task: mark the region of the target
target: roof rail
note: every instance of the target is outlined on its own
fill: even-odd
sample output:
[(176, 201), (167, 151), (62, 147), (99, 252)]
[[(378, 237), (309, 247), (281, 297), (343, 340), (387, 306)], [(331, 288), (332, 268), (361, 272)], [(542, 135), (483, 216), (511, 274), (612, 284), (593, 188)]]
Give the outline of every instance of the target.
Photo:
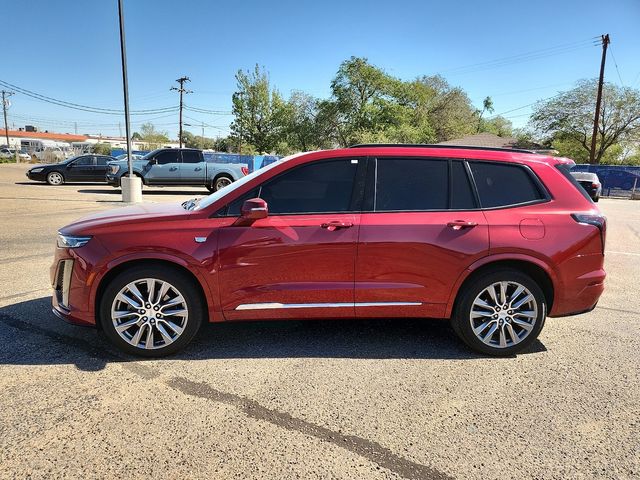
[(395, 147), (418, 148), (440, 148), (455, 149), (478, 150), (523, 153), (535, 154), (535, 152), (531, 150), (511, 148), (490, 147), (457, 145), (439, 144), (357, 144), (347, 147), (350, 148), (360, 148), (383, 147)]

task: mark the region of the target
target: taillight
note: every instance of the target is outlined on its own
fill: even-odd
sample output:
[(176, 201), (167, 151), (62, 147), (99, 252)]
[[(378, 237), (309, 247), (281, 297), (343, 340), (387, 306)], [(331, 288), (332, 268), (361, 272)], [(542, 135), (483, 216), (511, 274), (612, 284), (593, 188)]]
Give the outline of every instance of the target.
[(601, 241), (602, 245), (602, 253), (604, 253), (605, 244), (606, 224), (606, 218), (604, 215), (594, 214), (571, 214), (572, 218), (577, 222), (583, 224), (591, 225), (597, 227), (600, 232)]
[(597, 183), (592, 183), (592, 188), (597, 188), (601, 185)]
[(244, 166), (243, 167), (242, 165), (241, 170), (244, 176), (248, 175), (249, 172), (248, 167)]

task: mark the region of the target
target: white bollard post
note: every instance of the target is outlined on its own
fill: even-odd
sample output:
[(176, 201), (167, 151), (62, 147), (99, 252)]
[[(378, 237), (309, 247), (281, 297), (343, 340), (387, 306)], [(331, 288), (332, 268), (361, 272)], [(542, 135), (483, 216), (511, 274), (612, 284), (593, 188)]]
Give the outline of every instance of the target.
[(121, 180), (122, 201), (126, 203), (138, 203), (142, 202), (142, 179), (136, 176), (129, 177), (124, 175)]

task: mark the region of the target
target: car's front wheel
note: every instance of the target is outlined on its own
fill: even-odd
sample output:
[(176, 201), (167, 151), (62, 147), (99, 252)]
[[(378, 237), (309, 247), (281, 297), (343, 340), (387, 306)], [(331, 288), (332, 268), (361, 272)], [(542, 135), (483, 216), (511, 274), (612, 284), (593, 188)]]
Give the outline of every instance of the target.
[(62, 174), (54, 171), (55, 172), (51, 172), (47, 175), (46, 180), (48, 184), (53, 186), (62, 185), (64, 182), (64, 178)]
[(203, 301), (193, 280), (183, 273), (177, 270), (152, 266), (130, 268), (117, 275), (106, 288), (100, 302), (100, 321), (106, 335), (116, 346), (128, 353), (151, 357), (158, 357), (172, 354), (185, 347), (199, 330), (205, 311)]
[(451, 321), (454, 329), (460, 338), (473, 349), (481, 353), (497, 356), (509, 356), (521, 351), (533, 343), (542, 329), (546, 316), (546, 300), (543, 292), (537, 283), (529, 276), (519, 271), (511, 269), (502, 269), (481, 275), (467, 284), (458, 301)]

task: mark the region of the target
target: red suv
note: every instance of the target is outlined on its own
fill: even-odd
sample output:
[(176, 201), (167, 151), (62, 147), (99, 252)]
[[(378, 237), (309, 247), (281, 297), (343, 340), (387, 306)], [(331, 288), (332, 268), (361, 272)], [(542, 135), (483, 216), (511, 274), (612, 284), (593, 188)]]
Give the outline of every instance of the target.
[(272, 164), (203, 199), (176, 204), (143, 204), (96, 214), (60, 229), (51, 277), (54, 289), (53, 312), (72, 323), (99, 326), (121, 350), (147, 356), (160, 356), (178, 351), (190, 342), (203, 322), (328, 318), (423, 317), (450, 319), (455, 332), (473, 349), (489, 355), (511, 355), (529, 346), (541, 332), (546, 316), (565, 316), (593, 310), (604, 288), (605, 218), (569, 173), (570, 160), (537, 155), (526, 151), (444, 146), (362, 145), (351, 148), (295, 155)]

